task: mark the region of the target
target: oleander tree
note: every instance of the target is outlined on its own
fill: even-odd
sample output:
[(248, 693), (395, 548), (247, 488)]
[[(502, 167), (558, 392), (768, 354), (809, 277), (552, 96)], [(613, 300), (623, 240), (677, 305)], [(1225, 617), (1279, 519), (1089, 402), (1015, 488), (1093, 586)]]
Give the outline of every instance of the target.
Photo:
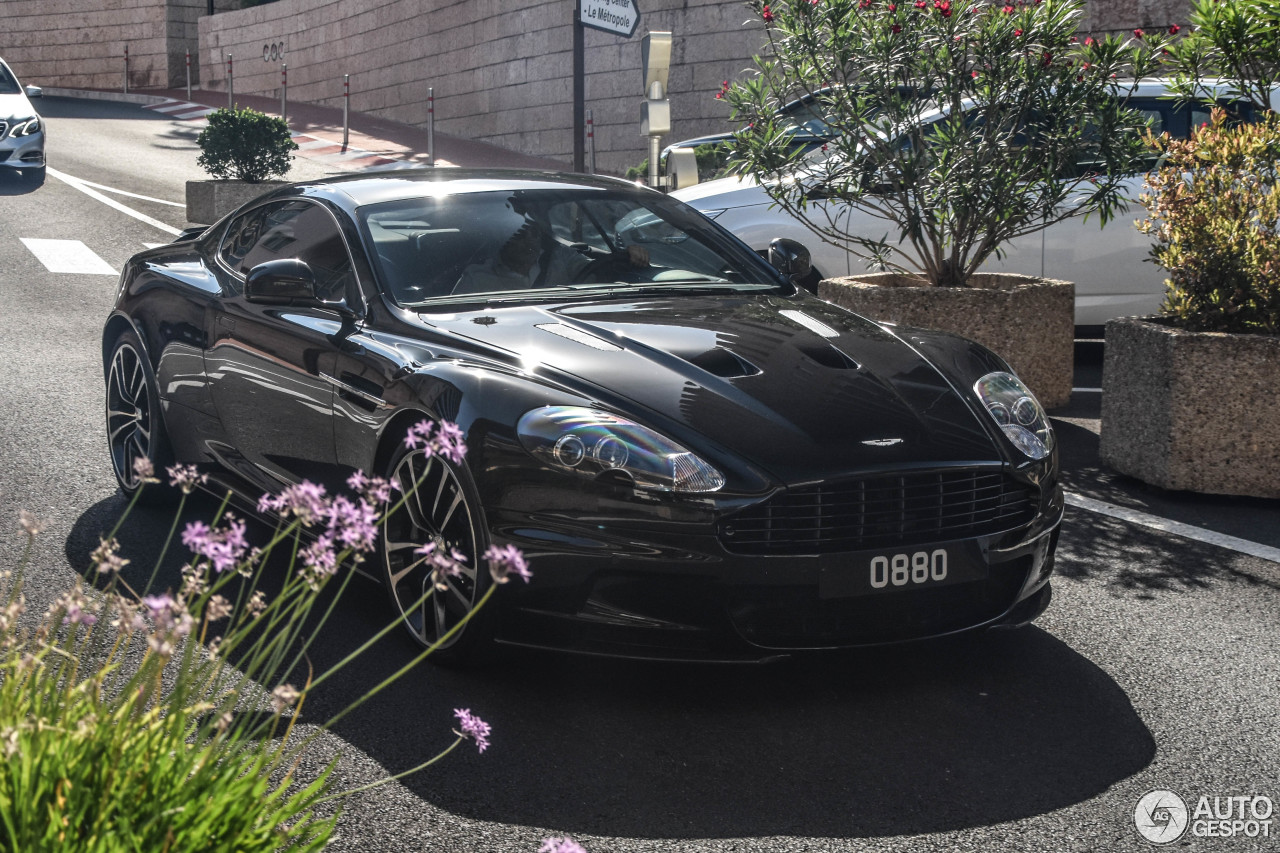
[[(768, 43), (748, 76), (721, 90), (742, 126), (734, 141), (734, 167), (757, 178), (778, 205), (807, 224), (820, 238), (866, 259), (870, 268), (914, 274), (935, 285), (964, 286), (982, 264), (1015, 239), (1072, 216), (1095, 216), (1101, 224), (1126, 208), (1122, 180), (1149, 161), (1143, 118), (1122, 103), (1127, 87), (1160, 64), (1170, 37), (1079, 39), (1076, 32), (1084, 9), (1079, 0), (996, 3), (943, 0), (750, 0), (751, 7), (764, 25)], [(803, 154), (792, 145), (777, 111), (782, 104), (805, 95), (813, 97), (838, 135), (820, 151)], [(846, 205), (856, 205), (885, 222), (882, 233), (849, 233)]]
[(1186, 99), (1212, 95), (1207, 88), (1208, 81), (1215, 80), (1225, 86), (1229, 97), (1250, 102), (1257, 110), (1272, 112), (1272, 93), (1280, 81), (1280, 0), (1193, 0), (1190, 15), (1190, 26), (1182, 38), (1170, 45), (1165, 64), (1172, 78), (1172, 88)]

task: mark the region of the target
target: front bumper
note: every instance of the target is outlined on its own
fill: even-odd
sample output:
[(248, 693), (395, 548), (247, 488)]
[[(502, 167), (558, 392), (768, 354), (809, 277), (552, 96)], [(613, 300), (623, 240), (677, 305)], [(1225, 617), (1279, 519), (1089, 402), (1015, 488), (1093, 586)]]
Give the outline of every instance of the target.
[(31, 169), (43, 167), (45, 163), (44, 145), (45, 139), (43, 131), (28, 136), (20, 137), (7, 136), (0, 141), (0, 168), (19, 169)]
[(986, 578), (951, 584), (869, 590), (859, 579), (873, 560), (887, 549), (807, 556), (746, 556), (725, 551), (716, 535), (673, 530), (602, 529), (600, 525), (554, 523), (538, 516), (498, 513), (489, 519), (494, 540), (519, 546), (530, 556), (536, 582), (503, 590), (498, 640), (502, 643), (632, 658), (703, 661), (759, 661), (801, 650), (852, 648), (929, 639), (985, 627), (1023, 625), (1040, 614), (1049, 600), (1049, 583), (1063, 507), (1061, 488), (1050, 486), (1034, 519), (1013, 531), (943, 543), (911, 543), (911, 551), (932, 551), (942, 546), (981, 562)]

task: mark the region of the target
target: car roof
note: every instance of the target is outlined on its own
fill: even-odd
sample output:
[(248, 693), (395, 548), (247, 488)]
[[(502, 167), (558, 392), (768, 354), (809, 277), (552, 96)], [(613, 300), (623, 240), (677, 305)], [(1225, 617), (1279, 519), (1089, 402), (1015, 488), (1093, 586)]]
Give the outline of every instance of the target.
[(293, 184), (274, 191), (269, 197), (276, 198), (301, 196), (326, 199), (344, 208), (350, 209), (404, 199), (488, 192), (546, 190), (653, 192), (635, 183), (611, 177), (558, 172), (506, 169), (478, 169), (447, 167), (430, 167), (379, 172), (341, 175)]

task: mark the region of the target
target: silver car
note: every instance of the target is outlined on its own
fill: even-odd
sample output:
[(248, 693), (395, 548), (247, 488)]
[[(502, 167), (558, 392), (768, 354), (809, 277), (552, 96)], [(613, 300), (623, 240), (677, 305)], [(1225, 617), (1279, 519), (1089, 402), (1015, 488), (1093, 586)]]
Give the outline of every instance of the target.
[(0, 169), (13, 169), (43, 173), (45, 165), (45, 132), (44, 123), (29, 99), (42, 96), (41, 88), (32, 86), (21, 87), (16, 77), (6, 63), (0, 58)]
[[(1165, 271), (1147, 261), (1152, 239), (1132, 226), (1145, 212), (1133, 203), (1127, 213), (1116, 216), (1102, 229), (1095, 218), (1072, 217), (1006, 244), (1004, 259), (992, 258), (983, 268), (988, 271), (1020, 273), (1074, 281), (1076, 326), (1101, 326), (1114, 317), (1151, 314), (1159, 310), (1165, 295)], [(797, 240), (812, 252), (813, 284), (821, 277), (835, 277), (866, 272), (865, 263), (846, 249), (821, 240), (801, 221), (775, 205), (765, 188), (751, 178), (729, 177), (677, 190), (670, 195), (695, 207), (763, 254), (776, 236)], [(1168, 131), (1174, 138), (1187, 138), (1193, 129), (1210, 119), (1211, 98), (1184, 103), (1175, 98), (1165, 80), (1137, 83), (1127, 95), (1127, 105), (1143, 114), (1156, 134)], [(881, 235), (891, 226), (873, 212), (861, 207), (825, 202), (811, 202), (815, 220), (825, 216), (845, 234)], [(1250, 105), (1233, 99), (1227, 86), (1219, 81), (1207, 81), (1204, 93), (1246, 122), (1255, 119)], [(1125, 176), (1122, 196), (1135, 201), (1144, 191), (1145, 173)], [(1280, 109), (1280, 86), (1271, 95), (1271, 109)]]

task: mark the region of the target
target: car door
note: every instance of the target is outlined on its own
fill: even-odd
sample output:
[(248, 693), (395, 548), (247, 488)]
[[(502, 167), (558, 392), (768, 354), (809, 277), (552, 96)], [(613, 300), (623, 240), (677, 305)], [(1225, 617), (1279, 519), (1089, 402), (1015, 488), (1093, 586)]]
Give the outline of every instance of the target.
[[(335, 457), (333, 418), (333, 371), (340, 346), (353, 327), (344, 305), (354, 286), (350, 253), (333, 213), (318, 203), (301, 199), (264, 204), (242, 215), (230, 224), (217, 255), (218, 270), (226, 285), (223, 297), (211, 308), (207, 321), (209, 346), (205, 357), (211, 392), (229, 446), (220, 449), (226, 467), (259, 488), (272, 491), (304, 478), (334, 488), (342, 481)], [(259, 263), (291, 257), (307, 263), (317, 278), (317, 295), (334, 307), (296, 307), (255, 303), (244, 298), (243, 285), (246, 274)]]

